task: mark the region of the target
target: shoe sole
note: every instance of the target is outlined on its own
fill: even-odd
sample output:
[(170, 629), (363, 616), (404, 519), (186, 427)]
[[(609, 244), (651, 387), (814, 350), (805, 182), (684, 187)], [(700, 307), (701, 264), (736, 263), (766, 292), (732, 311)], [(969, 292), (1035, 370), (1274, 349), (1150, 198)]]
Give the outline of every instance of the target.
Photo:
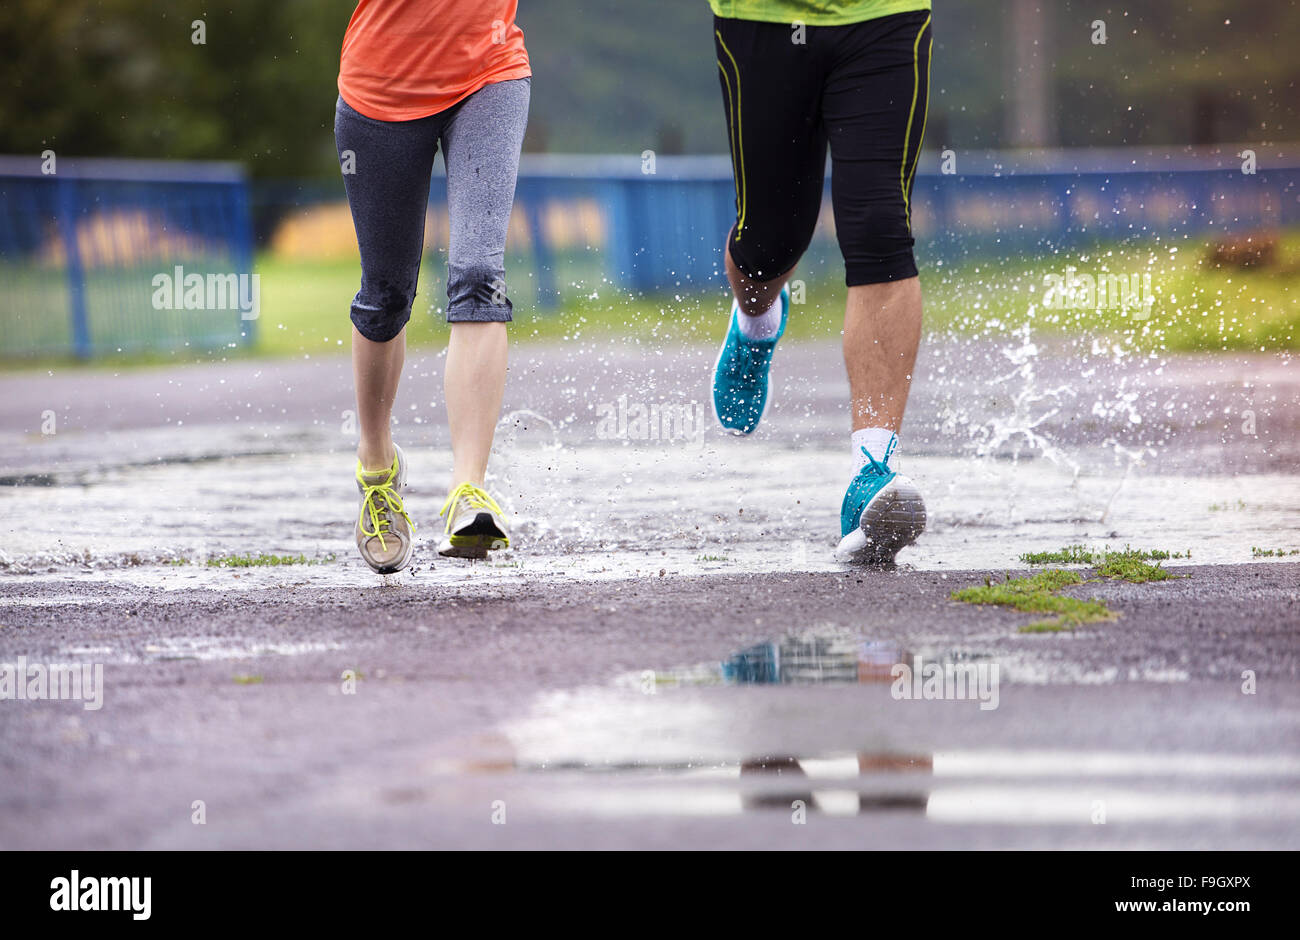
[(398, 573), (406, 567), (410, 560), (411, 550), (409, 544), (407, 550), (401, 558), (388, 565), (382, 566), (376, 566), (372, 564), (367, 560), (367, 564), (378, 574), (383, 575)]
[[(716, 396), (711, 386), (710, 400), (715, 419), (724, 430), (734, 435), (747, 436), (753, 433), (761, 422), (771, 402), (770, 363), (769, 365), (767, 387), (762, 410), (753, 424), (748, 430), (732, 427), (723, 422), (717, 410)], [(714, 381), (716, 384), (716, 378), (719, 366), (727, 347), (727, 339), (724, 337), (724, 342), (715, 360), (714, 369)], [(740, 316), (738, 312), (733, 311), (733, 316)]]
[(444, 538), (437, 553), (441, 556), (474, 559), (485, 559), (489, 551), (509, 548), (509, 538), (496, 526), (491, 513), (482, 512), (477, 514), (475, 520), (456, 534)]
[(858, 527), (842, 539), (836, 553), (854, 563), (876, 565), (892, 564), (898, 551), (914, 542), (924, 530), (927, 520), (926, 508), (920, 493), (910, 479), (897, 475), (863, 510)]
[[(371, 562), (363, 553), (359, 551), (362, 558), (372, 570), (381, 575), (394, 574), (404, 569), (409, 563), (413, 550), (414, 536), (407, 539), (405, 552), (400, 557), (385, 565), (377, 565)], [(406, 480), (406, 464), (404, 453), (394, 445), (399, 456), (396, 488), (400, 496), (405, 486)]]

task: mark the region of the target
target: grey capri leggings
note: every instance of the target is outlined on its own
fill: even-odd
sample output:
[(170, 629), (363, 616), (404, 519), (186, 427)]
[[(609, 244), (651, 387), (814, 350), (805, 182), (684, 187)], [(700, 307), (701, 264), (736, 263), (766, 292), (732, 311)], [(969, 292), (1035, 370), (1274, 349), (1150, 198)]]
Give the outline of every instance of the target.
[(351, 305), (351, 321), (365, 338), (380, 343), (396, 338), (410, 318), (423, 250), (425, 220), (434, 158), (441, 140), (447, 172), (447, 197), (450, 228), (446, 317), (449, 322), (511, 321), (512, 308), (504, 281), (504, 251), (530, 97), (530, 79), (524, 78), (487, 85), (444, 112), (411, 121), (389, 122), (364, 117), (339, 97), (336, 107), (335, 136), (342, 167), (348, 168), (345, 151), (351, 151), (353, 172), (343, 174), (363, 265), (361, 286)]

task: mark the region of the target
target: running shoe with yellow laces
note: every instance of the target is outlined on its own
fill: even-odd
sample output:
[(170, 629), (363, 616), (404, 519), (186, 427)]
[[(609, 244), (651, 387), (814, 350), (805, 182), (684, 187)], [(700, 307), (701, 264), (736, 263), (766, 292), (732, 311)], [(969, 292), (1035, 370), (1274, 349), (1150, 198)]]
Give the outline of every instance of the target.
[(488, 551), (508, 548), (510, 543), (504, 519), (505, 513), (483, 489), (467, 482), (459, 485), (450, 493), (439, 514), (446, 518), (445, 534), (438, 551), (441, 556), (477, 559), (486, 558)]
[(407, 465), (402, 450), (395, 446), (395, 457), (389, 469), (365, 472), (359, 460), (355, 474), (361, 501), (355, 532), (356, 542), (362, 557), (372, 569), (381, 574), (389, 574), (399, 571), (408, 564), (413, 547), (412, 530), (415, 526), (404, 508), (401, 493), (405, 486)]

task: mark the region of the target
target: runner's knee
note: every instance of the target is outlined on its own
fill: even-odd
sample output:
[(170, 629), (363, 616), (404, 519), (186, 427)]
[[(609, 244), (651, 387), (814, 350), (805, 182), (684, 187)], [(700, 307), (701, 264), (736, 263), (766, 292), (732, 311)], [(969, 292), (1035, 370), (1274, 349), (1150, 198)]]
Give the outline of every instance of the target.
[(470, 261), (450, 264), (447, 289), (448, 299), (447, 322), (507, 322), (512, 320), (512, 304), (508, 299), (503, 267), (489, 262)]
[(845, 262), (847, 287), (900, 280), (917, 276), (914, 254), (914, 240), (907, 226), (906, 218), (894, 219), (890, 215), (868, 212), (851, 225), (842, 225), (837, 232), (841, 251)]
[(414, 272), (409, 275), (400, 275), (390, 279), (382, 278), (370, 279), (363, 277), (362, 287), (352, 302), (350, 317), (358, 332), (365, 338), (374, 342), (386, 343), (395, 338), (409, 322), (416, 286), (416, 277)]

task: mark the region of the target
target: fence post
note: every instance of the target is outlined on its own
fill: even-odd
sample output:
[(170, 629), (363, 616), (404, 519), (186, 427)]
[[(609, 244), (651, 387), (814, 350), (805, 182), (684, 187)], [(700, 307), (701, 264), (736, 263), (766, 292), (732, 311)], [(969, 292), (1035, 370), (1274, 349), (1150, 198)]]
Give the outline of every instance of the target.
[(82, 264), (77, 236), (78, 199), (74, 179), (60, 178), (57, 183), (58, 201), (58, 225), (66, 259), (72, 346), (73, 355), (80, 359), (87, 359), (91, 357), (92, 347), (85, 298), (84, 270)]
[[(233, 229), (230, 233), (232, 244), (232, 256), (237, 267), (236, 273), (247, 271), (251, 283), (256, 271), (251, 208), (250, 188), (246, 180), (242, 179), (233, 185), (231, 195), (233, 202)], [(257, 319), (243, 319), (241, 312), (239, 326), (244, 347), (253, 347), (256, 337)], [(255, 301), (258, 305), (260, 314), (260, 278), (255, 294)]]

